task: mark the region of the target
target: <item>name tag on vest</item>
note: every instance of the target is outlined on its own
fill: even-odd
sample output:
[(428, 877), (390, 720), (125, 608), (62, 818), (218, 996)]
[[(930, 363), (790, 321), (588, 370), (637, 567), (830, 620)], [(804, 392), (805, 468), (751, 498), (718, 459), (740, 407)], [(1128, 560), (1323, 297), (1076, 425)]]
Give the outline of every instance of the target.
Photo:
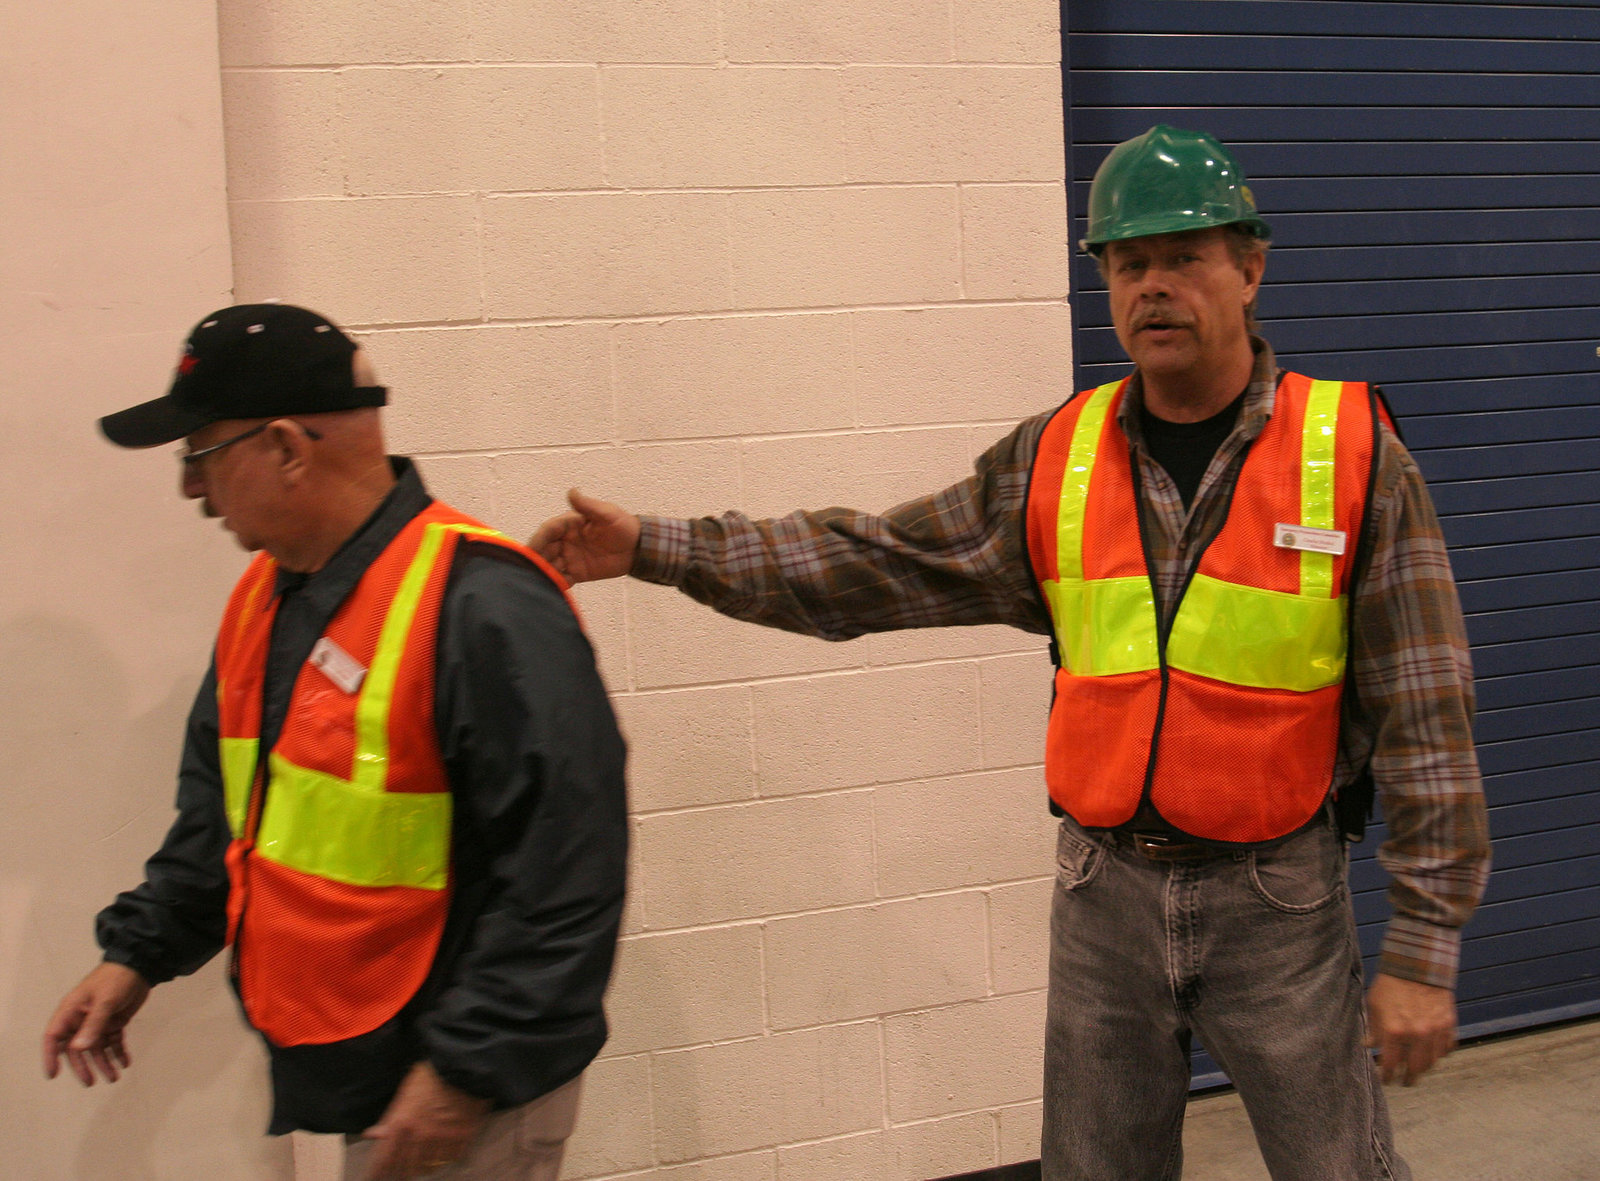
[(1280, 523), (1274, 526), (1275, 543), (1278, 547), (1336, 555), (1344, 555), (1348, 536), (1344, 531), (1318, 528)]
[(308, 660), (346, 693), (353, 694), (360, 688), (367, 671), (358, 661), (325, 635), (318, 640)]

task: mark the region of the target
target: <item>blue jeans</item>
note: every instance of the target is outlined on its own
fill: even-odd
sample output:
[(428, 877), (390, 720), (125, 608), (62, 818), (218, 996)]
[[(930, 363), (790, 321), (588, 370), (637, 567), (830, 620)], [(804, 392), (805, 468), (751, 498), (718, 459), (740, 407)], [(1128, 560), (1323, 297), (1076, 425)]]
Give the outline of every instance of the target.
[(1387, 1106), (1364, 1040), (1363, 978), (1346, 878), (1346, 845), (1329, 825), (1318, 825), (1271, 849), (1219, 854), (1199, 861), (1150, 861), (1123, 837), (1087, 833), (1068, 818), (1062, 823), (1053, 909), (1044, 1088), (1043, 1181), (1173, 1181), (1182, 1175), (1182, 1134), (1193, 1034), (1235, 1082), (1273, 1181), (1410, 1181), (1410, 1171), (1393, 1149)]

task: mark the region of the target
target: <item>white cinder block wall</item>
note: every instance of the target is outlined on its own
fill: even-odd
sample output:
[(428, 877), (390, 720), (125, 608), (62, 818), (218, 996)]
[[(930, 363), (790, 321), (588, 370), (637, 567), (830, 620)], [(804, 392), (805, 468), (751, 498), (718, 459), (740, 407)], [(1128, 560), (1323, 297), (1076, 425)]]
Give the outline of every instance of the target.
[(159, 394), (170, 379), (184, 327), (227, 300), (231, 282), (215, 6), (208, 0), (84, 0), (71, 4), (0, 4), (0, 498), (0, 843), (0, 1176), (9, 1181), (287, 1181), (290, 1146), (262, 1137), (269, 1097), (259, 1043), (241, 1027), (220, 958), (197, 976), (157, 989), (129, 1032), (133, 1067), (121, 1082), (85, 1091), (68, 1073), (47, 1084), (40, 1071), (40, 1034), (61, 997), (96, 964), (92, 916), (138, 876), (170, 823), (175, 767), (184, 718), (205, 666), (220, 605), (241, 564), (238, 550), (178, 495), (177, 465), (168, 449), (135, 453), (114, 448), (96, 430), (97, 417)]
[[(1070, 393), (1066, 229), (1056, 0), (606, 0), (580, 5), (503, 0), (220, 0), (224, 107), (237, 298), (302, 301), (358, 329), (393, 392), (393, 444), (419, 457), (435, 492), (521, 536), (558, 508), (572, 483), (640, 510), (695, 515), (737, 506), (761, 514), (843, 503), (878, 509), (953, 482), (1009, 425)], [(565, 1176), (693, 1181), (920, 1181), (1037, 1156), (1046, 917), (1053, 845), (1038, 764), (1049, 677), (1041, 643), (1005, 629), (906, 633), (834, 645), (731, 623), (662, 588), (621, 582), (579, 592), (632, 746), (633, 886), (612, 1003), (613, 1039), (594, 1068)]]

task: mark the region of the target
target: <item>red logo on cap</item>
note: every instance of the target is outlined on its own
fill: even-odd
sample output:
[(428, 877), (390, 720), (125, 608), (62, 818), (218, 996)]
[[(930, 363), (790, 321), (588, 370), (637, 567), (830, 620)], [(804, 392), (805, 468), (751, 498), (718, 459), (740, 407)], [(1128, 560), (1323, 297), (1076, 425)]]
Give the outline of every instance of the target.
[(185, 352), (180, 359), (178, 366), (178, 373), (185, 376), (192, 372), (196, 367), (198, 363), (197, 359), (193, 353)]

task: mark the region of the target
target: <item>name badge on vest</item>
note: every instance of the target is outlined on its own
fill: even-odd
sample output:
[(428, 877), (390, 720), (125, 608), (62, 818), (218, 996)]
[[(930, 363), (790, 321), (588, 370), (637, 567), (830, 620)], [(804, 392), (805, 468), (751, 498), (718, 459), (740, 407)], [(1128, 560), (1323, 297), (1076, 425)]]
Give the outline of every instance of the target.
[(1274, 526), (1275, 544), (1279, 547), (1341, 556), (1346, 551), (1347, 535), (1344, 531), (1280, 523)]
[(320, 670), (347, 694), (354, 694), (362, 684), (367, 671), (358, 661), (325, 635), (318, 640), (311, 652), (309, 662)]

